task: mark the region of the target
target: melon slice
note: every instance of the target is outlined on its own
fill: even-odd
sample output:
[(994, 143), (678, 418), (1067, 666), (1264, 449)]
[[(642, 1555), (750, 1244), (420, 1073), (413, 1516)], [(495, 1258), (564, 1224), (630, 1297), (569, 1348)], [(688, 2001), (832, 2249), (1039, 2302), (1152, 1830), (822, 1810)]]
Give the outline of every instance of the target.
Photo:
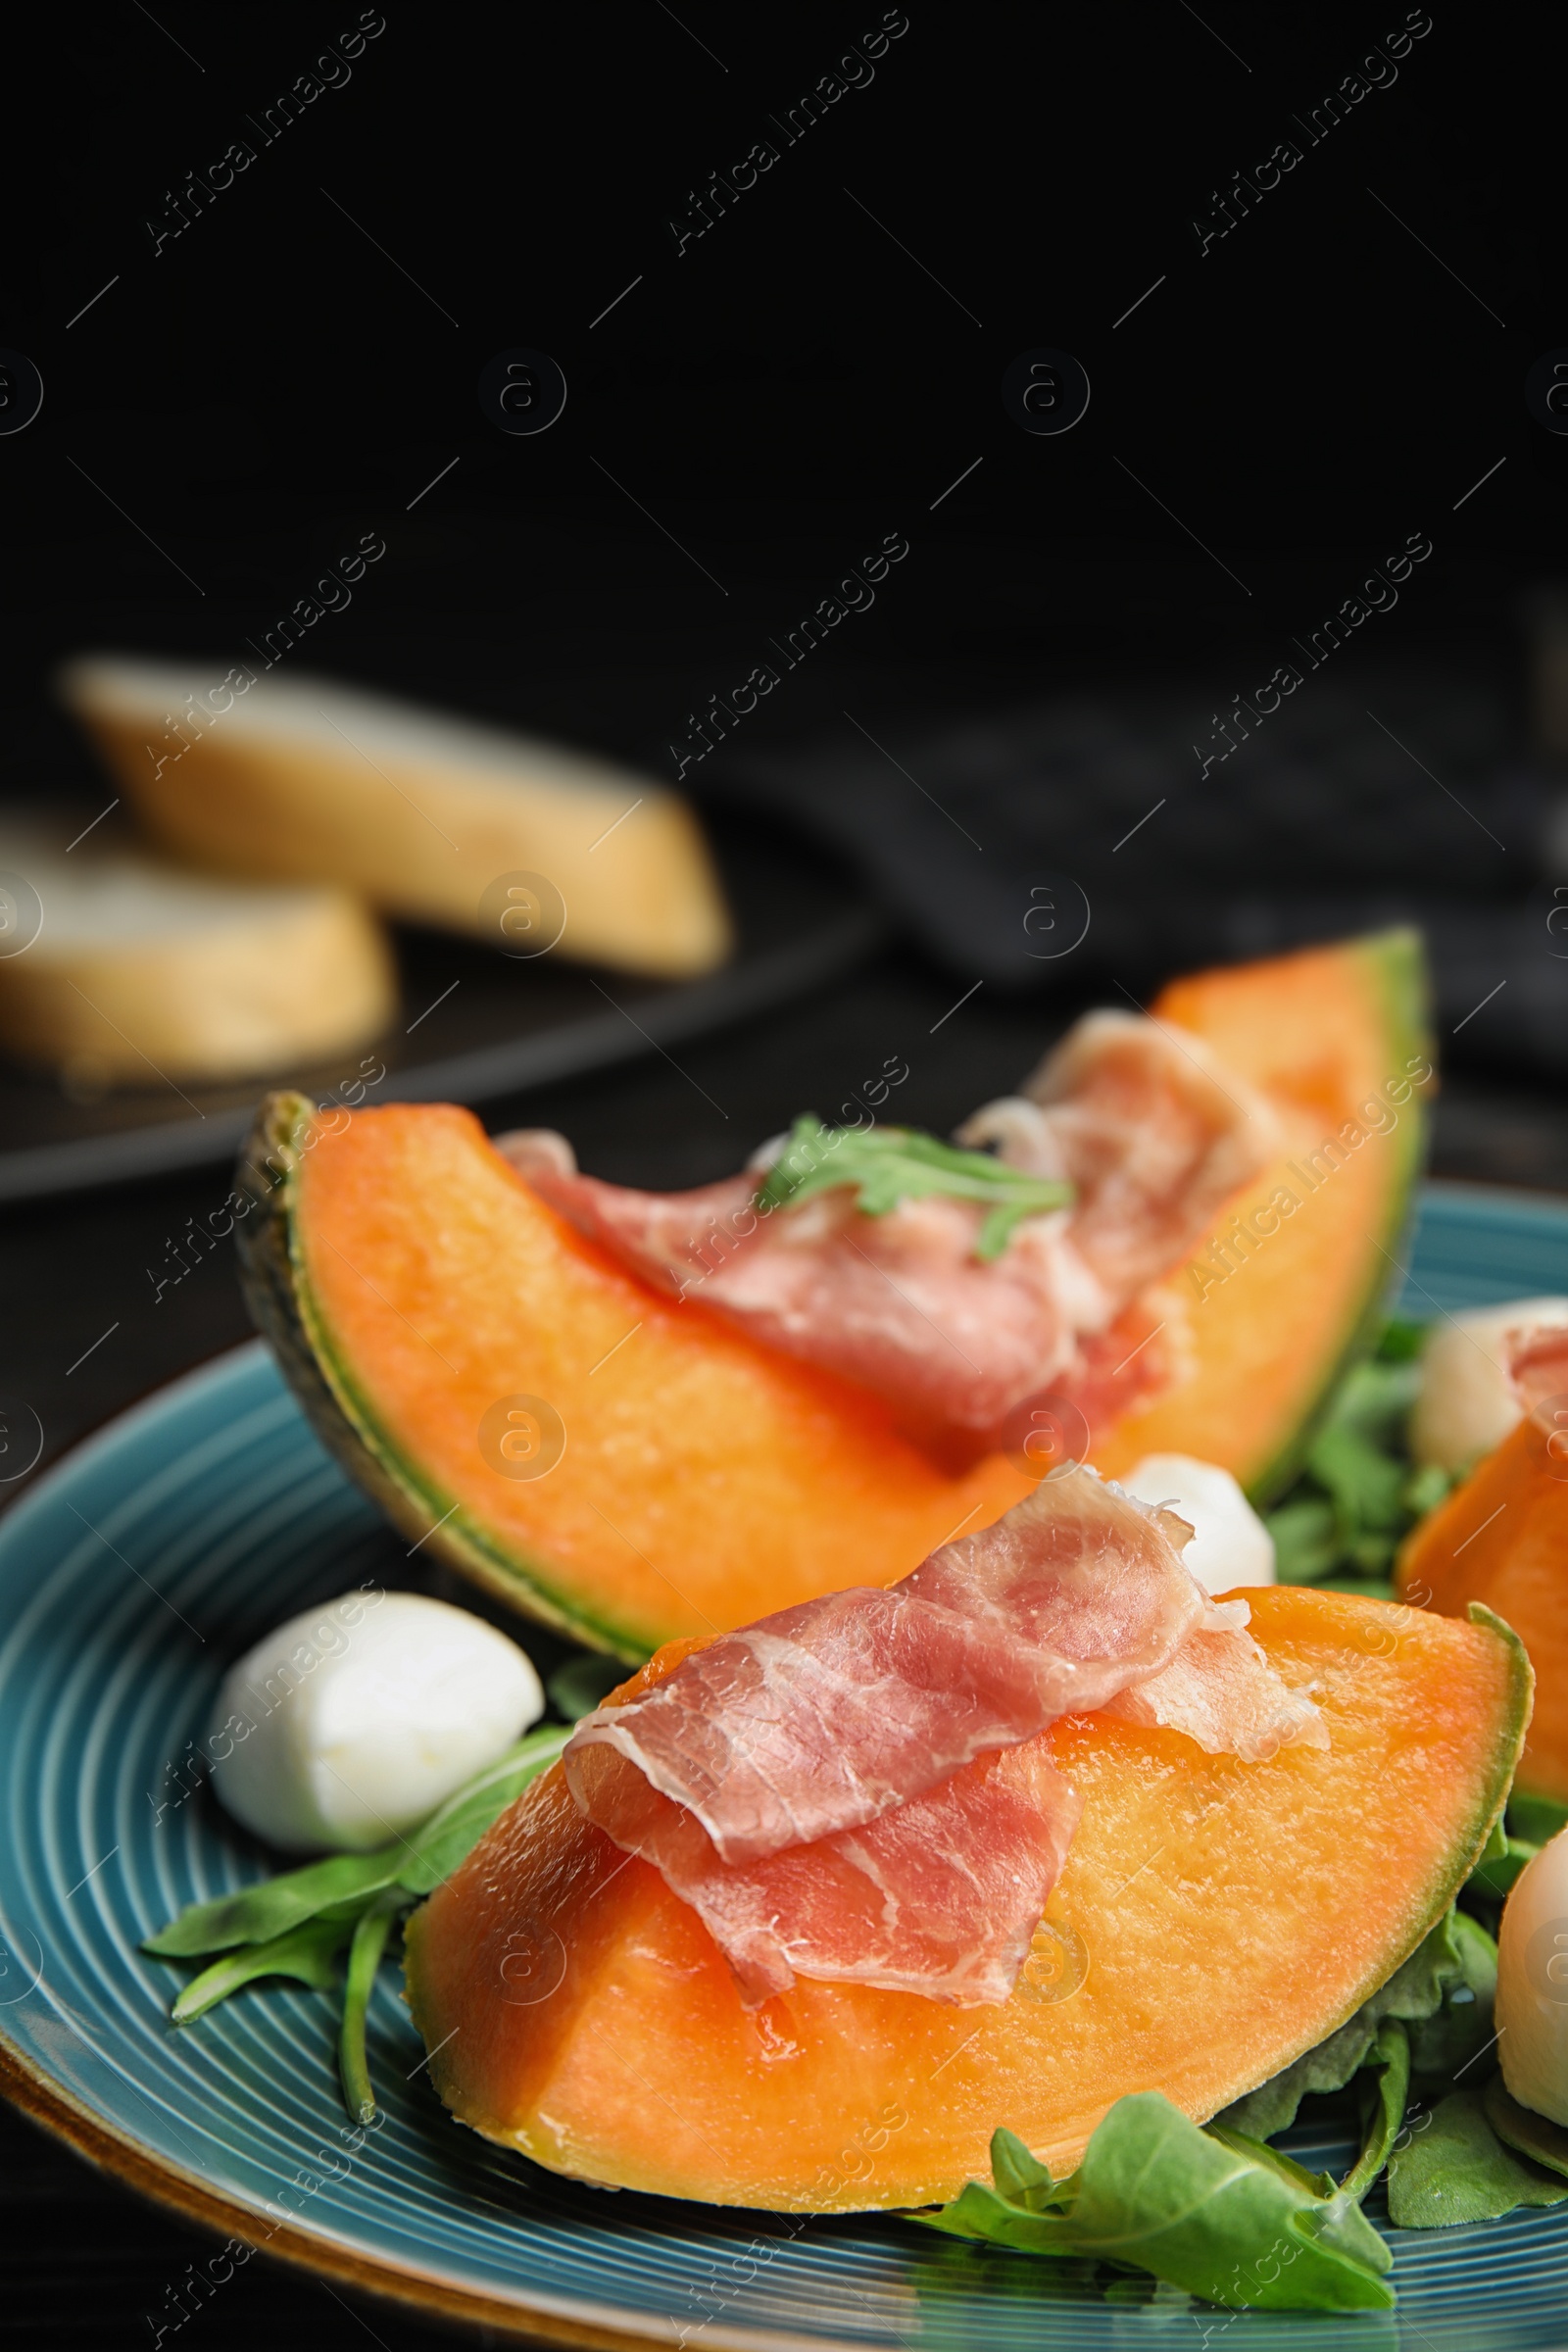
[(1030, 1483), (1002, 1456), (950, 1478), (895, 1432), (885, 1407), (864, 1393), (775, 1354), (647, 1285), (573, 1231), (492, 1148), (471, 1113), (448, 1106), (400, 1105), (323, 1120), (304, 1097), (273, 1096), (242, 1163), (242, 1184), (259, 1210), (239, 1227), (248, 1301), (325, 1442), (407, 1534), (521, 1608), (635, 1662), (669, 1638), (721, 1631), (850, 1582), (890, 1583), (950, 1536), (991, 1523), (1026, 1492)]
[(488, 892), (496, 882), (542, 875), (553, 890), (521, 901), (523, 945), (550, 947), (541, 923), (558, 932), (559, 954), (673, 977), (705, 972), (723, 960), (732, 944), (729, 920), (702, 834), (686, 801), (666, 787), (596, 758), (317, 679), (293, 682), (236, 667), (221, 685), (209, 673), (100, 656), (68, 663), (58, 683), (145, 825), (177, 856), (232, 874), (339, 884), (398, 916), (474, 934), (513, 951), (500, 926), (517, 915)]
[[(950, 1477), (903, 1439), (876, 1398), (751, 1342), (694, 1303), (675, 1303), (576, 1234), (497, 1154), (467, 1112), (408, 1104), (319, 1119), (302, 1097), (277, 1095), (265, 1104), (242, 1165), (259, 1212), (238, 1228), (250, 1304), (326, 1444), (407, 1533), (524, 1609), (632, 1660), (668, 1639), (729, 1628), (848, 1582), (890, 1583), (950, 1536), (990, 1523), (1026, 1491), (1024, 1476), (1001, 1455)], [(1303, 1201), (1269, 1237), (1229, 1245), (1237, 1271), (1226, 1275), (1210, 1246), (1143, 1304), (1170, 1329), (1178, 1385), (1097, 1446), (1095, 1460), (1110, 1476), (1148, 1452), (1183, 1452), (1222, 1463), (1263, 1493), (1286, 1477), (1346, 1359), (1374, 1329), (1420, 1148), (1420, 1097), (1384, 1108), (1387, 1132), (1325, 1152), (1377, 1086), (1408, 1084), (1419, 1055), (1420, 959), (1413, 934), (1395, 935), (1181, 982), (1160, 1001), (1161, 1015), (1210, 1038), (1234, 1069), (1267, 1091), (1284, 1121), (1298, 1174), (1277, 1170), (1237, 1204), (1245, 1218), (1289, 1183)], [(543, 1399), (564, 1454), (542, 1477), (514, 1477), (483, 1441), (480, 1425), (510, 1397)], [(533, 1444), (537, 1417), (508, 1445)], [(1329, 1172), (1310, 1190), (1312, 1152)]]
[(559, 1766), (516, 1802), (409, 1925), (407, 1989), (440, 2093), (462, 2122), (554, 2170), (616, 2185), (713, 2202), (808, 2212), (915, 2206), (953, 2197), (969, 2177), (986, 2178), (990, 2132), (1004, 2122), (1059, 2176), (1076, 2165), (1094, 2126), (1122, 2093), (1155, 2088), (1201, 2122), (1333, 2033), (1413, 1949), (1453, 1898), (1502, 1809), (1529, 1711), (1530, 1668), (1506, 1632), (1303, 1589), (1250, 1590), (1253, 1631), (1288, 1684), (1312, 1686), (1332, 1734), (1328, 1751), (1289, 1747), (1264, 1765), (1206, 1755), (1181, 1735), (1090, 1716), (1062, 1720), (1044, 1736), (1086, 1808), (1019, 1986), (1004, 2005), (962, 2008), (865, 1986), (807, 1982), (750, 2013), (708, 1932), (648, 1864), (623, 1854), (575, 1812)]
[(1266, 1095), (1282, 1124), (1285, 1143), (1278, 1162), (1234, 1201), (1204, 1244), (1156, 1295), (1178, 1369), (1173, 1383), (1143, 1409), (1128, 1414), (1094, 1454), (1097, 1466), (1113, 1478), (1148, 1453), (1180, 1452), (1228, 1467), (1258, 1502), (1270, 1499), (1296, 1476), (1316, 1420), (1351, 1362), (1371, 1344), (1399, 1266), (1399, 1242), (1426, 1152), (1425, 1094), (1432, 1084), (1425, 964), (1418, 933), (1396, 930), (1265, 962), (1220, 969), (1171, 984), (1152, 1008), (1157, 1017), (1201, 1035), (1227, 1064)]
[(1526, 1646), (1537, 1676), (1537, 1703), (1519, 1771), (1520, 1791), (1568, 1803), (1568, 1466), (1561, 1458), (1558, 1434), (1526, 1417), (1448, 1498), (1412, 1532), (1398, 1562), (1400, 1590), (1410, 1603), (1456, 1617), (1477, 1601), (1506, 1618)]

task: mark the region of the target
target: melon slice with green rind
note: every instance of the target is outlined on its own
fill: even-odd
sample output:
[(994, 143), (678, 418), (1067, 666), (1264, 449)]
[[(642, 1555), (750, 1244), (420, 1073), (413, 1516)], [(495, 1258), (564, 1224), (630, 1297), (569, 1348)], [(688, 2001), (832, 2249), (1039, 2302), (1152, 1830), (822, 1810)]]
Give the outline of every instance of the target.
[(862, 1985), (808, 1982), (749, 2012), (715, 1944), (649, 1864), (623, 1854), (575, 1811), (559, 1766), (514, 1806), (409, 1926), (407, 1983), (438, 2089), (462, 2122), (558, 2171), (662, 2194), (802, 2212), (915, 2206), (952, 2198), (968, 2178), (986, 2178), (989, 2134), (1004, 2121), (1058, 2177), (1075, 2166), (1098, 2120), (1123, 2092), (1156, 2088), (1200, 2122), (1275, 2076), (1344, 2024), (1411, 1953), (1452, 1901), (1502, 1810), (1529, 1713), (1531, 1669), (1508, 1631), (1295, 1587), (1250, 1592), (1253, 1632), (1288, 1684), (1312, 1687), (1331, 1736), (1328, 1750), (1290, 1746), (1260, 1765), (1205, 1754), (1184, 1736), (1093, 1715), (1059, 1721), (1047, 1735), (1053, 1760), (1085, 1798), (1084, 1812), (1023, 1980), (1007, 2003), (966, 2008)]
[[(669, 1639), (726, 1629), (846, 1583), (891, 1583), (946, 1539), (990, 1523), (1028, 1491), (1023, 1474), (1000, 1454), (951, 1476), (900, 1435), (887, 1408), (865, 1392), (766, 1349), (702, 1308), (657, 1292), (549, 1210), (463, 1109), (406, 1104), (321, 1117), (298, 1095), (267, 1102), (241, 1162), (252, 1212), (238, 1227), (248, 1300), (322, 1439), (408, 1537), (529, 1613), (633, 1661)], [(1261, 1493), (1288, 1477), (1342, 1368), (1375, 1329), (1421, 1151), (1422, 1103), (1412, 1091), (1384, 1134), (1340, 1149), (1342, 1164), (1304, 1200), (1222, 1278), (1182, 1269), (1146, 1298), (1177, 1370), (1171, 1391), (1096, 1445), (1096, 1464), (1111, 1476), (1149, 1451), (1183, 1451), (1222, 1463)], [(1201, 1037), (1274, 1103), (1297, 1164), (1421, 1054), (1421, 962), (1413, 934), (1395, 934), (1177, 982), (1155, 1010)], [(509, 1477), (482, 1445), (483, 1416), (517, 1397), (543, 1399), (564, 1430), (565, 1453), (539, 1479)], [(1243, 1214), (1279, 1188), (1271, 1174), (1237, 1204)]]

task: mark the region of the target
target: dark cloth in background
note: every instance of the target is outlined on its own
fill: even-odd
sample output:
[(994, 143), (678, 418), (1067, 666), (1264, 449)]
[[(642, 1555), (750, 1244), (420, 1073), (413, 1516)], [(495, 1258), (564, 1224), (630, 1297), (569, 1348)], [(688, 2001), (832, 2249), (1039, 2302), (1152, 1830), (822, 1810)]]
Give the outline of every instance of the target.
[(1439, 1035), (1452, 1057), (1568, 1070), (1568, 919), (1549, 932), (1551, 830), (1561, 792), (1549, 766), (1529, 757), (1515, 698), (1505, 689), (1427, 662), (1311, 675), (1269, 716), (1204, 711), (1193, 691), (1164, 686), (1096, 693), (966, 719), (866, 708), (800, 744), (748, 753), (738, 733), (685, 779), (707, 803), (786, 816), (858, 868), (902, 928), (960, 979), (1007, 990), (1142, 997), (1171, 972), (1409, 920), (1427, 929), (1436, 975)]

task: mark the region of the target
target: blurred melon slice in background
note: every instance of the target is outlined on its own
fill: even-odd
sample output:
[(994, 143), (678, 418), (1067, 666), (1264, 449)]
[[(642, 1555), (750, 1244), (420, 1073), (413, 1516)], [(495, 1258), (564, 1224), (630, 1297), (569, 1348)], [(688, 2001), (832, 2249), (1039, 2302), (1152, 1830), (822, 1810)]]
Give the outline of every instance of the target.
[(391, 957), (382, 930), (359, 900), (343, 890), (313, 884), (242, 883), (189, 871), (97, 830), (77, 840), (83, 821), (0, 812), (0, 1050), (25, 1063), (53, 1069), (86, 1092), (117, 1085), (157, 1086), (162, 1080), (223, 1081), (301, 1067), (368, 1043), (389, 1026), (397, 1001)]
[(141, 820), (176, 856), (230, 874), (338, 884), (394, 915), (489, 939), (514, 953), (559, 944), (560, 955), (678, 978), (711, 970), (731, 951), (731, 926), (708, 848), (689, 805), (665, 787), (601, 759), (308, 676), (286, 681), (236, 669), (220, 685), (218, 665), (181, 667), (112, 657), (84, 657), (64, 665), (57, 682), (64, 701), (89, 731)]

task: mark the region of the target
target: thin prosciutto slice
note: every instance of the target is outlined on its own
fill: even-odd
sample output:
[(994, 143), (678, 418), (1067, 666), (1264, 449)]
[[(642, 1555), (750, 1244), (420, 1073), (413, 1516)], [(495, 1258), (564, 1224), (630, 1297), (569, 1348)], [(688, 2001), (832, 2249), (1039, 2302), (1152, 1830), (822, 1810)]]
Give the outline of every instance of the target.
[(1178, 1556), (1191, 1532), (1184, 1522), (1083, 1471), (1043, 1485), (993, 1527), (944, 1546), (891, 1590), (847, 1590), (787, 1609), (699, 1649), (640, 1699), (587, 1716), (564, 1750), (567, 1779), (588, 1816), (618, 1838), (614, 1815), (591, 1809), (583, 1754), (601, 1744), (616, 1749), (652, 1787), (686, 1808), (725, 1863), (744, 1863), (875, 1821), (986, 1751), (1022, 1742), (1063, 1713), (1090, 1711), (1168, 1663), (1187, 1635), (1213, 1616), (1212, 1605)]
[(573, 1788), (593, 1819), (614, 1818), (616, 1842), (658, 1867), (670, 1888), (696, 1911), (726, 1957), (748, 2007), (790, 1988), (797, 1976), (872, 1984), (963, 2005), (1004, 2001), (1012, 1987), (1070, 1843), (1082, 1804), (1037, 1739), (979, 1759), (871, 1824), (738, 1865), (723, 1863), (695, 1816), (660, 1792), (618, 1752), (602, 1746), (582, 1756)]
[(642, 1696), (585, 1718), (564, 1750), (565, 1776), (579, 1809), (623, 1848), (646, 1859), (701, 1917), (729, 1961), (744, 2000), (753, 2006), (804, 1977), (871, 1984), (960, 2003), (999, 2002), (1009, 1994), (1075, 1828), (1080, 1800), (1051, 1764), (1043, 1733), (1058, 1715), (1106, 1707), (1254, 1759), (1293, 1740), (1324, 1740), (1310, 1698), (1289, 1691), (1244, 1631), (1246, 1602), (1210, 1603), (1178, 1556), (1192, 1530), (1168, 1512), (1141, 1504), (1085, 1469), (1044, 1485), (994, 1527), (941, 1549), (890, 1591), (853, 1590), (785, 1612), (694, 1651)]
[(1066, 1226), (1073, 1250), (1108, 1297), (1124, 1299), (1178, 1262), (1210, 1226), (1228, 1200), (1267, 1165), (1280, 1140), (1272, 1110), (1198, 1038), (1151, 1018), (1102, 1009), (1083, 1017), (1013, 1097), (986, 1105), (960, 1129), (958, 1141), (975, 1147), (994, 1143), (1003, 1161), (1029, 1173), (1067, 1179), (1078, 1193)]
[(1537, 1419), (1549, 1437), (1559, 1434), (1565, 1422), (1554, 1418), (1551, 1408), (1568, 1401), (1568, 1327), (1542, 1325), (1509, 1332), (1504, 1342), (1506, 1362), (1513, 1389), (1525, 1413)]
[(501, 1137), (498, 1147), (563, 1216), (652, 1283), (734, 1323), (764, 1344), (857, 1383), (883, 1397), (917, 1436), (956, 1433), (975, 1442), (998, 1432), (1015, 1409), (1046, 1391), (1093, 1393), (1099, 1410), (1122, 1409), (1159, 1374), (1154, 1350), (1105, 1344), (1143, 1287), (1178, 1263), (1231, 1196), (1268, 1163), (1278, 1142), (1272, 1112), (1199, 1041), (1139, 1016), (1101, 1011), (1082, 1020), (1015, 1097), (986, 1106), (960, 1132), (961, 1142), (996, 1146), (1001, 1160), (1031, 1173), (1068, 1178), (1077, 1189), (1073, 1206), (1022, 1219), (995, 1261), (975, 1255), (984, 1207), (938, 1195), (868, 1217), (846, 1186), (768, 1213), (755, 1204), (759, 1169), (694, 1192), (661, 1197), (580, 1175), (565, 1139), (544, 1130)]
[(1209, 1753), (1232, 1752), (1246, 1762), (1266, 1761), (1289, 1743), (1326, 1749), (1329, 1743), (1327, 1729), (1308, 1692), (1289, 1690), (1255, 1642), (1240, 1631), (1222, 1632), (1200, 1628), (1188, 1636), (1160, 1672), (1118, 1692), (1103, 1709), (1106, 1714), (1138, 1725), (1178, 1730)]

